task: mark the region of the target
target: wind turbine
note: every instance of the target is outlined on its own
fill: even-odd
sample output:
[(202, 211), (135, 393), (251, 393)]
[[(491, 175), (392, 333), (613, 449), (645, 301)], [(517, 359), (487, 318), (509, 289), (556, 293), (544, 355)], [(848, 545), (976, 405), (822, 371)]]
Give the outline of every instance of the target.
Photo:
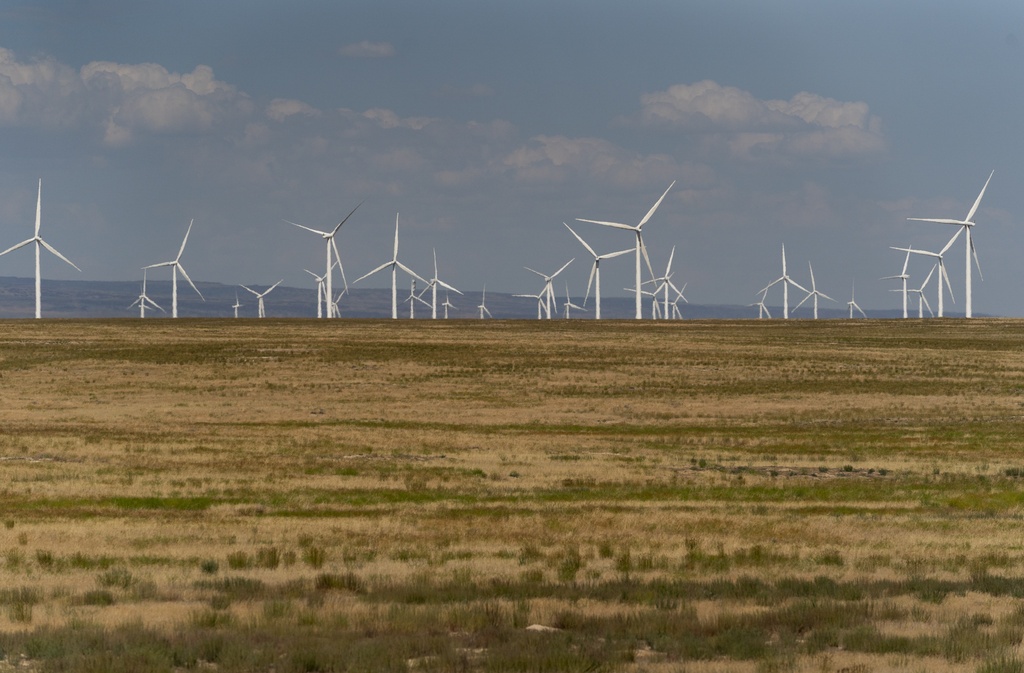
[(673, 291), (675, 291), (677, 295), (675, 299), (671, 301), (672, 313), (672, 318), (681, 320), (683, 317), (678, 307), (678, 302), (680, 299), (686, 303), (689, 303), (683, 293), (687, 284), (685, 282), (682, 289), (676, 287), (670, 278), (667, 282)]
[(591, 285), (594, 282), (595, 292), (595, 320), (601, 319), (600, 286), (600, 261), (616, 257), (632, 252), (631, 248), (603, 255), (598, 255), (589, 244), (586, 243), (568, 224), (563, 222), (568, 229), (594, 257), (594, 261), (588, 282), (584, 303), (584, 307), (589, 296)]
[(613, 222), (600, 221), (577, 218), (577, 221), (593, 223), (634, 232), (636, 237), (635, 250), (635, 319), (642, 319), (641, 254), (644, 259), (652, 276), (654, 275), (647, 252), (642, 239), (642, 228), (653, 215), (667, 194), (675, 184), (674, 180), (659, 199), (638, 224), (634, 226)]
[(410, 293), (408, 297), (405, 301), (409, 301), (409, 318), (414, 320), (415, 316), (414, 308), (416, 300), (426, 306), (430, 307), (430, 304), (423, 300), (420, 296), (416, 294), (416, 281), (414, 277), (411, 281)]
[(953, 244), (963, 229), (959, 229), (956, 233), (939, 253), (928, 251), (909, 248), (891, 248), (894, 249), (904, 251), (915, 254), (936, 258), (939, 270), (937, 316), (940, 318), (944, 317), (943, 290), (943, 280), (949, 292), (951, 300), (955, 303), (951, 287), (947, 273), (944, 266), (943, 256)]
[(295, 226), (320, 235), (326, 242), (326, 266), (325, 275), (326, 283), (325, 296), (328, 307), (328, 318), (334, 317), (332, 298), (333, 298), (332, 271), (334, 265), (332, 261), (332, 250), (341, 274), (345, 289), (347, 290), (347, 284), (339, 252), (334, 238), (342, 226), (360, 206), (361, 202), (330, 232), (323, 231), (285, 220), (286, 222)]
[[(462, 295), (461, 291), (439, 279), (436, 255), (436, 248), (433, 252), (434, 268), (434, 277), (428, 281), (428, 288), (424, 288), (423, 294), (427, 289), (431, 289), (432, 299), (430, 304), (432, 311), (432, 319), (437, 319), (437, 289), (438, 285), (446, 289), (446, 303), (447, 301), (447, 291), (450, 290)], [(446, 318), (447, 316), (447, 307), (446, 309)]]
[[(903, 315), (904, 320), (908, 318), (908, 290), (907, 283), (909, 276), (907, 273), (907, 269), (911, 253), (907, 252), (901, 274), (882, 278), (882, 280), (899, 279), (902, 281)], [(901, 290), (893, 290), (897, 292)]]
[(566, 300), (563, 305), (564, 309), (564, 319), (570, 319), (570, 308), (583, 311), (587, 310), (584, 307), (573, 304), (570, 297), (567, 282), (566, 284)]
[(456, 307), (450, 303), (449, 298), (447, 291), (446, 290), (445, 300), (442, 305), (444, 308), (444, 320), (449, 318), (448, 312), (449, 308), (455, 309)]
[(938, 264), (934, 264), (920, 287), (916, 289), (910, 289), (909, 292), (917, 294), (919, 296), (918, 309), (918, 318), (923, 319), (923, 308), (927, 307), (930, 315), (934, 318), (934, 314), (925, 296), (924, 291)]
[(238, 309), (242, 306), (239, 301), (237, 291), (236, 292), (236, 301), (234, 305), (232, 307), (234, 311), (234, 318), (237, 319), (238, 317)]
[(320, 276), (305, 268), (304, 271), (313, 277), (317, 282), (317, 318), (319, 319), (323, 318), (323, 305), (326, 304), (330, 305), (330, 300), (325, 298), (326, 295), (325, 290), (325, 280), (326, 276)]
[(265, 318), (264, 301), (264, 297), (270, 293), (274, 289), (284, 280), (282, 279), (266, 290), (261, 293), (254, 290), (246, 286), (242, 285), (240, 286), (256, 296), (258, 300), (258, 318)]
[(786, 268), (786, 264), (785, 249), (783, 244), (782, 249), (782, 276), (768, 284), (762, 291), (763, 293), (776, 284), (782, 282), (783, 284), (784, 312), (783, 319), (789, 319), (788, 294), (788, 288), (790, 284), (806, 293), (808, 290), (791, 279), (788, 275)]
[(146, 273), (144, 270), (144, 276), (141, 293), (137, 299), (127, 308), (132, 308), (138, 304), (140, 311), (140, 318), (145, 318), (145, 311), (147, 303), (155, 308), (165, 312), (162, 308), (151, 299), (150, 299), (146, 293)]
[(849, 318), (853, 320), (853, 313), (855, 309), (865, 318), (867, 318), (866, 314), (856, 302), (855, 299), (855, 283), (856, 282), (852, 283), (851, 300), (847, 304), (849, 308)]
[(512, 297), (531, 298), (537, 300), (537, 319), (539, 320), (543, 319), (544, 300), (547, 294), (543, 291), (538, 294), (513, 294)]
[(756, 306), (759, 308), (758, 319), (763, 319), (766, 314), (769, 319), (772, 317), (765, 303), (765, 300), (767, 292), (767, 288), (760, 293), (761, 296), (758, 302), (753, 304), (747, 305), (751, 307)]
[(41, 215), (41, 177), (38, 184), (37, 203), (35, 221), (34, 236), (1, 252), (0, 256), (35, 242), (35, 319), (41, 319), (41, 281), (40, 258), (40, 247), (44, 248), (79, 271), (82, 270), (40, 237)]
[(662, 291), (664, 295), (663, 302), (663, 309), (662, 314), (664, 319), (670, 319), (669, 305), (670, 307), (669, 292), (670, 287), (676, 290), (681, 296), (681, 291), (670, 283), (672, 274), (671, 267), (674, 256), (675, 247), (673, 245), (668, 261), (664, 275), (658, 278), (653, 278), (644, 284), (655, 283), (659, 283), (652, 292), (652, 296), (656, 297)]
[(796, 310), (804, 303), (813, 296), (814, 319), (818, 320), (818, 297), (821, 297), (830, 301), (836, 302), (837, 301), (821, 292), (816, 290), (816, 286), (812, 267), (809, 261), (809, 266), (811, 279), (812, 289), (803, 300), (794, 307), (794, 311)]
[(357, 279), (354, 283), (357, 283), (365, 278), (389, 267), (391, 268), (392, 282), (392, 319), (397, 319), (397, 269), (400, 268), (409, 275), (424, 282), (428, 282), (398, 260), (398, 249), (399, 245), (398, 236), (398, 214), (396, 214), (395, 237), (394, 242), (393, 255), (392, 259), (382, 264), (366, 274)]
[[(906, 218), (912, 221), (920, 221), (954, 225), (960, 227), (957, 234), (961, 231), (966, 232), (965, 251), (965, 318), (972, 318), (972, 273), (971, 258), (974, 257), (974, 263), (978, 268), (979, 276), (983, 280), (980, 267), (973, 240), (971, 229), (975, 224), (973, 219), (991, 179), (994, 174), (994, 169), (990, 174), (976, 200), (964, 220), (936, 218)], [(939, 312), (940, 318), (942, 313), (940, 308)]]
[(154, 264), (142, 268), (145, 269), (169, 266), (172, 267), (172, 318), (178, 318), (177, 305), (177, 275), (179, 271), (190, 285), (205, 302), (205, 299), (190, 278), (184, 268), (179, 262), (185, 248), (194, 220), (193, 218), (190, 223), (176, 258), (172, 261)]
[(554, 273), (549, 276), (533, 269), (528, 267), (523, 268), (534, 273), (545, 279), (545, 286), (541, 294), (545, 296), (544, 301), (546, 319), (550, 319), (552, 315), (552, 307), (557, 313), (557, 303), (554, 295), (553, 284), (553, 279), (559, 275), (566, 267), (574, 261), (573, 257)]
[(481, 304), (477, 306), (480, 312), (479, 316), (481, 320), (485, 318), (485, 312), (487, 317), (491, 318), (493, 317), (490, 312), (487, 308), (485, 304), (486, 292), (486, 285), (484, 285), (482, 293), (482, 297)]

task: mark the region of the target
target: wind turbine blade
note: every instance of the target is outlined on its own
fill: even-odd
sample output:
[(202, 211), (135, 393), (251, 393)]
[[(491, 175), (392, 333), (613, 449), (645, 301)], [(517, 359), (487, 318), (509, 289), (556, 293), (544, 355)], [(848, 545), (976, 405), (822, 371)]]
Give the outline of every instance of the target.
[[(168, 262), (159, 263), (146, 266), (141, 269), (146, 269), (162, 267), (169, 266), (175, 266), (177, 262), (173, 261)], [(0, 253), (1, 255), (5, 253)]]
[(239, 285), (257, 297), (259, 297), (259, 293), (244, 285)]
[(399, 245), (398, 234), (399, 215), (400, 214), (396, 213), (396, 219), (395, 234), (394, 245), (393, 260), (397, 260), (398, 250)]
[(922, 299), (925, 306), (928, 310), (929, 314), (933, 317), (934, 317), (934, 313), (926, 297), (925, 297), (923, 293), (922, 293), (920, 298)]
[(940, 261), (939, 265), (940, 275), (940, 282), (944, 280), (949, 291), (950, 298), (955, 305), (955, 298), (953, 295), (951, 285), (946, 271), (944, 265)]
[(332, 248), (334, 252), (336, 263), (339, 268), (343, 282), (344, 290), (348, 292), (348, 286), (340, 256), (336, 243), (335, 238), (332, 237), (330, 240)]
[(583, 240), (567, 223), (563, 222), (564, 225), (573, 235), (593, 256), (597, 257), (597, 253)]
[(525, 267), (523, 268), (534, 273), (546, 279), (547, 277), (546, 275), (542, 273), (531, 268), (523, 266)]
[(205, 303), (205, 298), (198, 289), (192, 281), (183, 267), (180, 263), (176, 265), (178, 269), (186, 280), (190, 285), (197, 293)]
[(263, 295), (265, 296), (268, 294), (279, 285), (283, 282), (283, 278), (276, 283), (264, 292)]
[(816, 285), (814, 276), (813, 272), (813, 268), (810, 261), (808, 263), (810, 273), (812, 288), (812, 290), (816, 290)]
[(592, 267), (588, 281), (585, 296), (584, 304), (585, 306), (589, 297), (589, 293), (596, 273), (598, 268), (599, 260), (595, 258), (595, 261)]
[(576, 218), (577, 221), (597, 224), (610, 227), (628, 230), (635, 231), (636, 227), (620, 223), (604, 221), (600, 221), (578, 218)]
[(393, 262), (389, 261), (377, 267), (371, 271), (358, 278), (354, 282), (354, 284), (380, 271), (392, 266)]
[(446, 290), (450, 290), (462, 295), (464, 294), (456, 288), (438, 279), (436, 282), (441, 287), (445, 288)]
[(791, 279), (787, 278), (786, 280), (792, 285), (797, 288), (806, 293), (810, 293), (812, 292), (808, 290), (802, 286)]
[(330, 234), (332, 238), (345, 223), (360, 206), (362, 205), (363, 201), (361, 201), (334, 229)]
[(44, 240), (40, 238), (38, 240), (41, 245), (49, 251), (56, 256), (81, 272), (81, 269), (63, 255)]
[(189, 226), (187, 230), (184, 238), (175, 261), (178, 261), (182, 255), (184, 250), (192, 227), (194, 222), (194, 217), (190, 222)]
[(908, 249), (907, 254), (907, 258), (903, 260), (903, 270), (900, 274), (900, 277), (907, 275), (907, 265), (910, 264), (910, 252)]
[(990, 174), (990, 175), (965, 219), (966, 221), (971, 222), (977, 210), (984, 195), (988, 185), (994, 173), (994, 169)]
[(34, 228), (36, 238), (38, 239), (41, 225), (41, 177), (38, 182), (37, 203)]
[(971, 250), (974, 260), (976, 268), (977, 266), (979, 276), (983, 282), (983, 277), (979, 261), (974, 243), (973, 236), (971, 239)]
[(768, 289), (780, 282), (784, 281), (786, 278), (780, 278), (775, 280), (770, 283), (765, 287), (758, 291), (758, 294), (762, 294), (766, 293)]
[(35, 241), (34, 237), (33, 239), (29, 239), (15, 245), (2, 252), (0, 252), (0, 256), (4, 255), (10, 252), (25, 246)]
[(167, 312), (154, 301), (148, 297), (145, 297), (143, 301), (147, 302), (153, 307), (162, 311), (163, 312)]
[(967, 223), (964, 221), (946, 218), (907, 218), (908, 221), (918, 221), (936, 223), (956, 225), (961, 226)]
[(645, 217), (643, 218), (637, 226), (638, 229), (642, 227), (653, 215), (662, 202), (665, 197), (674, 185), (676, 181), (673, 181), (658, 200), (652, 207)]
[(650, 274), (653, 279), (655, 276), (646, 248), (639, 231), (637, 231), (638, 240), (640, 244), (642, 255), (645, 261)]
[(801, 306), (809, 299), (813, 296), (813, 293), (810, 293), (802, 299), (792, 310), (795, 311)]
[(836, 300), (825, 294), (820, 292), (817, 292), (818, 296), (825, 299), (838, 303), (837, 300)]
[(550, 278), (552, 279), (558, 275), (559, 274), (574, 261), (574, 257), (567, 262), (553, 274)]
[(944, 255), (954, 243), (962, 232), (964, 231), (964, 227), (960, 227), (957, 231), (953, 236), (941, 250), (938, 254), (940, 256)]
[(311, 271), (307, 269), (304, 269), (305, 272), (315, 278), (318, 282), (322, 280), (321, 276), (318, 275)]
[(925, 280), (918, 290), (923, 292), (924, 289), (928, 284), (935, 271), (935, 270), (938, 265), (935, 263), (927, 275)]
[(287, 223), (305, 230), (325, 236), (329, 236), (328, 232), (323, 231), (311, 228), (307, 226), (286, 220), (283, 220)]
[(419, 280), (425, 283), (429, 282), (411, 269), (400, 262), (396, 261), (395, 264), (409, 275), (414, 277)]
[(671, 250), (670, 255), (666, 268), (665, 276), (667, 277), (670, 275), (670, 271), (674, 257), (674, 253), (677, 246), (673, 246)]
[(627, 249), (605, 254), (598, 257), (602, 260), (609, 259), (630, 253), (634, 252), (634, 248), (629, 248), (631, 249)]

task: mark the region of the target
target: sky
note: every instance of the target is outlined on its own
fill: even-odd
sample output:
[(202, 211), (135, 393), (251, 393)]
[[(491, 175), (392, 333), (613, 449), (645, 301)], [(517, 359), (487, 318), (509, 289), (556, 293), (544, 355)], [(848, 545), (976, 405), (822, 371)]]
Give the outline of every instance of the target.
[[(562, 225), (567, 222), (600, 253), (633, 247), (632, 233), (575, 221), (580, 218), (637, 224), (671, 183), (676, 182), (643, 232), (654, 269), (662, 274), (674, 246), (673, 280), (694, 304), (751, 304), (780, 271), (783, 244), (793, 280), (809, 287), (811, 262), (818, 289), (846, 305), (855, 282), (857, 303), (868, 310), (900, 307), (897, 281), (880, 279), (902, 271), (904, 256), (890, 245), (939, 251), (957, 230), (948, 225), (906, 221), (908, 217), (964, 218), (993, 170), (973, 231), (983, 280), (974, 272), (974, 313), (1024, 317), (1024, 229), (1017, 224), (1024, 211), (1024, 4), (1017, 2), (888, 1), (587, 1), (494, 3), (452, 1), (90, 0), (8, 0), (0, 6), (0, 250), (32, 236), (37, 183), (42, 178), (42, 237), (82, 268), (81, 274), (50, 255), (42, 260), (44, 279), (140, 280), (142, 266), (173, 259), (191, 220), (195, 222), (181, 262), (195, 281), (313, 287), (304, 269), (324, 272), (324, 241), (286, 222), (330, 230), (358, 205), (337, 238), (348, 282), (390, 259), (396, 216), (400, 223), (400, 260), (430, 279), (436, 250), (440, 278), (464, 291), (538, 293), (544, 281), (523, 266), (549, 273), (575, 259), (554, 283), (577, 297), (586, 289), (592, 258)], [(633, 284), (633, 256), (625, 255), (602, 264), (602, 294), (624, 296)], [(955, 312), (963, 311), (965, 264), (962, 236), (945, 255)], [(0, 276), (32, 276), (32, 255), (26, 248), (0, 257)], [(923, 283), (933, 260), (915, 256), (908, 265), (910, 288)], [(391, 278), (380, 273), (355, 287), (387, 287)], [(777, 286), (767, 303), (782, 304)], [(934, 276), (927, 296), (936, 304)]]

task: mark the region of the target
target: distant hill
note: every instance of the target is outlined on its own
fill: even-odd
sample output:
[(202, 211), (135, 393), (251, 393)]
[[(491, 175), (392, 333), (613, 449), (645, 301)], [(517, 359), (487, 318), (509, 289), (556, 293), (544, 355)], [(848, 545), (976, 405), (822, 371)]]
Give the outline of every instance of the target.
[[(138, 318), (138, 308), (128, 309), (140, 292), (140, 282), (53, 280), (43, 280), (42, 312), (44, 318)], [(197, 286), (206, 298), (204, 303), (186, 283), (179, 283), (179, 315), (183, 317), (232, 317), (236, 291), (241, 304), (240, 317), (255, 318), (257, 308), (256, 298), (237, 286), (198, 281)], [(316, 294), (313, 289), (280, 286), (264, 299), (267, 318), (316, 318)], [(32, 318), (34, 314), (34, 280), (30, 278), (0, 277), (0, 319)], [(342, 316), (356, 318), (389, 318), (391, 313), (391, 293), (389, 289), (353, 289), (340, 303)], [(487, 292), (487, 306), (495, 319), (536, 319), (536, 300), (516, 297), (506, 293)], [(738, 305), (713, 305), (679, 304), (684, 319), (740, 319), (757, 317), (757, 308)], [(458, 308), (449, 310), (449, 317), (455, 319), (478, 318), (481, 291), (472, 291), (463, 296), (450, 294), (450, 301)], [(147, 309), (147, 317), (169, 317), (171, 305), (171, 282), (150, 280), (147, 285), (147, 294), (168, 313)], [(634, 317), (634, 301), (632, 297), (602, 297), (602, 318), (626, 319)], [(844, 307), (833, 309), (819, 308), (821, 318), (846, 318), (849, 311)], [(900, 310), (866, 311), (871, 318), (900, 318)], [(430, 307), (417, 303), (415, 309), (416, 318), (430, 318)], [(573, 311), (573, 318), (593, 318), (592, 297), (588, 303), (589, 311)], [(408, 318), (409, 307), (407, 301), (399, 306), (399, 318)], [(793, 317), (810, 318), (810, 309), (802, 308)], [(782, 307), (770, 307), (773, 316), (782, 317)], [(399, 289), (399, 301), (408, 296), (408, 290)], [(582, 306), (584, 297), (574, 297), (573, 302)], [(649, 315), (650, 300), (645, 302), (645, 317)], [(562, 317), (560, 300), (558, 317)], [(439, 318), (444, 310), (439, 306)], [(265, 286), (253, 288), (262, 291)], [(429, 301), (429, 293), (423, 297)]]

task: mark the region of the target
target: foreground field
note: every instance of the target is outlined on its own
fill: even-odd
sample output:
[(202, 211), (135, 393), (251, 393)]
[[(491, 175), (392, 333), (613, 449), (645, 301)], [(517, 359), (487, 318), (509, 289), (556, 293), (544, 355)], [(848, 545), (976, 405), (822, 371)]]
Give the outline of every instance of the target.
[(0, 322), (0, 669), (90, 671), (585, 671), (961, 671), (1024, 672), (1024, 432), (1024, 322), (1006, 321), (601, 322), (122, 321)]

